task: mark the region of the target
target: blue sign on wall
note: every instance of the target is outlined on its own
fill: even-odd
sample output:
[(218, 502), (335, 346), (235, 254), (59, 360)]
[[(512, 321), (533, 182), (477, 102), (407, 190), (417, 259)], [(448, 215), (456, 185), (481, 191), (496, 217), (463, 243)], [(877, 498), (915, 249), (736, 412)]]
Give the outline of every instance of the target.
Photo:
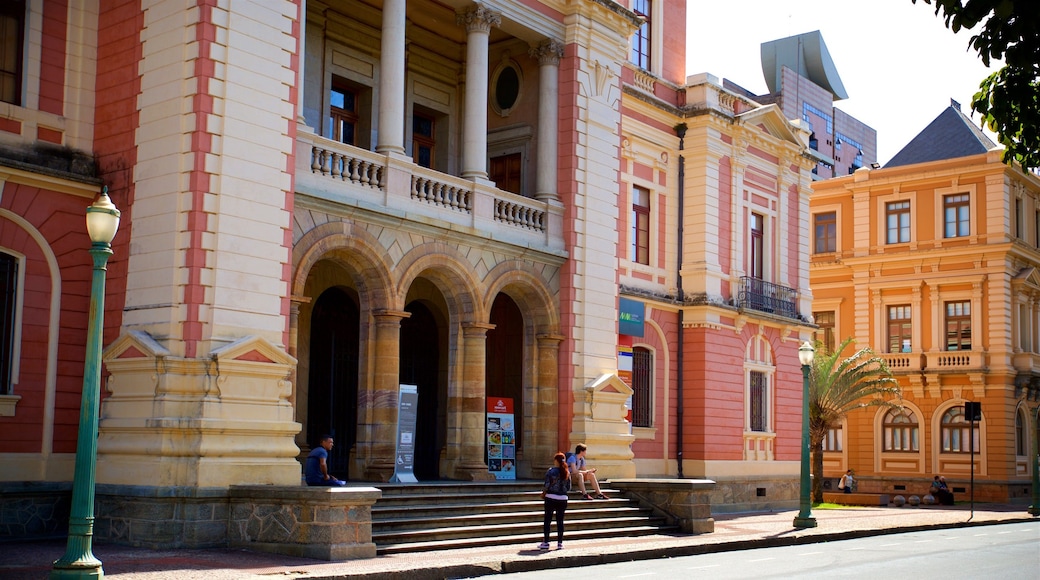
[(642, 337), (644, 336), (644, 326), (645, 304), (642, 302), (629, 299), (623, 297), (619, 299), (619, 333), (623, 335)]

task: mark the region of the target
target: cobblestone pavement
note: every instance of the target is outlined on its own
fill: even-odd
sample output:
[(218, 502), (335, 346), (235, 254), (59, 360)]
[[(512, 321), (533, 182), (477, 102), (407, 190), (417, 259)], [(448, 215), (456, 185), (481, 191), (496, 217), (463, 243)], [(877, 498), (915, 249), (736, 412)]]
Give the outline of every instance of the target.
[[(968, 505), (951, 506), (819, 509), (813, 512), (819, 527), (807, 529), (793, 529), (794, 511), (723, 514), (715, 516), (715, 533), (688, 536), (670, 535), (565, 541), (565, 550), (538, 551), (535, 545), (514, 545), (385, 556), (364, 560), (329, 562), (238, 550), (216, 549), (186, 550), (154, 550), (96, 543), (93, 552), (102, 562), (106, 578), (124, 580), (230, 580), (267, 578), (300, 579), (422, 579), (471, 577), (501, 573), (615, 562), (842, 539), (917, 530), (1027, 521), (1036, 521), (1040, 538), (1040, 518), (1031, 517), (1023, 505), (976, 504), (973, 513)], [(47, 578), (53, 562), (65, 553), (65, 540), (0, 543), (0, 580), (37, 580)]]

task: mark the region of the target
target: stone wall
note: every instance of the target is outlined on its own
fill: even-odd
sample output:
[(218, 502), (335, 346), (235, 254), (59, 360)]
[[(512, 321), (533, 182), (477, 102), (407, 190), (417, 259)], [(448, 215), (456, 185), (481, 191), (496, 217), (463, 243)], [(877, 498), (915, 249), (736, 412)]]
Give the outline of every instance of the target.
[(64, 537), (68, 531), (68, 522), (71, 504), (71, 483), (20, 482), (0, 484), (0, 541), (31, 538)]
[(327, 560), (340, 560), (376, 557), (376, 547), (372, 539), (372, 525), (371, 506), (383, 495), (379, 489), (368, 487), (311, 487), (289, 488), (269, 486), (233, 486), (230, 490), (231, 510), (228, 533), (230, 547)]

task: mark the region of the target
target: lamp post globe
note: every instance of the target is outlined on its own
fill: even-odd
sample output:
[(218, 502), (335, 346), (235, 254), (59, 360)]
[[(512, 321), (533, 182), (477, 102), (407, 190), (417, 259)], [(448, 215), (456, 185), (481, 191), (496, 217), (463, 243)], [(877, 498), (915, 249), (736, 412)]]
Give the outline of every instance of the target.
[(817, 521), (811, 514), (811, 498), (810, 459), (809, 448), (810, 444), (809, 431), (809, 376), (815, 353), (815, 348), (806, 340), (799, 349), (798, 353), (803, 377), (802, 436), (801, 446), (799, 511), (795, 518), (793, 524), (795, 528), (811, 528), (817, 526)]
[(119, 226), (120, 212), (107, 196), (107, 185), (86, 212), (86, 225), (92, 244), (89, 252), (94, 260), (89, 310), (83, 385), (79, 421), (68, 538), (65, 554), (54, 563), (50, 575), (51, 579), (80, 578), (104, 578), (102, 563), (92, 553), (95, 483), (103, 330), (105, 286), (108, 260), (112, 253), (111, 245)]

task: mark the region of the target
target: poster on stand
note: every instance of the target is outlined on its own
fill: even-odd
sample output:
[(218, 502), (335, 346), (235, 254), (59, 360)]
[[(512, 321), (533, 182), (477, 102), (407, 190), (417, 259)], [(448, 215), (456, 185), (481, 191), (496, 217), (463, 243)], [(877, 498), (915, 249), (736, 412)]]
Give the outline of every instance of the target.
[(495, 397), (487, 397), (487, 447), (489, 472), (493, 474), (496, 479), (516, 479), (515, 468), (515, 439), (513, 401), (511, 398)]
[(399, 407), (396, 450), (395, 457), (395, 471), (389, 482), (418, 483), (413, 471), (414, 462), (415, 437), (415, 430), (418, 398), (416, 385), (401, 384), (399, 394)]

